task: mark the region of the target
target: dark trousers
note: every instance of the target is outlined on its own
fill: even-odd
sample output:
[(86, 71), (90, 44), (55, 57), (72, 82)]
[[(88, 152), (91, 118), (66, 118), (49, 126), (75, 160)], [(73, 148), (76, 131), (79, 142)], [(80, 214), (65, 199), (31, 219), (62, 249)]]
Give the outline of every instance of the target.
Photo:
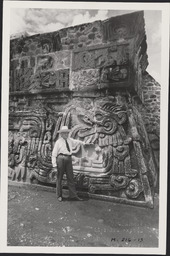
[(71, 198), (78, 196), (76, 191), (74, 182), (73, 173), (72, 161), (71, 156), (67, 156), (59, 155), (57, 158), (57, 175), (56, 190), (57, 196), (60, 197), (62, 196), (62, 181), (64, 173), (66, 173), (68, 187), (69, 189), (69, 194)]

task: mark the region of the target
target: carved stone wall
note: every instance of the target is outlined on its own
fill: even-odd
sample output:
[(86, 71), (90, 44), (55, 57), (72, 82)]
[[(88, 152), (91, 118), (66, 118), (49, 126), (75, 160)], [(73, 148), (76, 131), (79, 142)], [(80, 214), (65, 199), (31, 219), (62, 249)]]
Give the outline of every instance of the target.
[[(155, 162), (156, 154), (152, 146), (153, 136), (149, 134), (146, 120), (153, 118), (146, 114), (142, 104), (146, 105), (147, 112), (147, 86), (145, 72), (147, 66), (146, 41), (143, 12), (136, 12), (131, 14), (119, 16), (106, 20), (63, 29), (56, 32), (11, 40), (10, 47), (10, 70), (9, 131), (9, 159), (8, 174), (10, 179), (15, 180), (47, 184), (55, 184), (57, 178), (52, 174), (51, 155), (54, 144), (58, 137), (58, 131), (62, 125), (68, 125), (71, 129), (70, 136), (94, 144), (89, 147), (78, 147), (73, 150), (73, 166), (76, 186), (78, 190), (84, 190), (94, 195), (98, 194), (105, 198), (110, 197), (120, 202), (153, 207), (153, 201), (154, 191), (159, 179), (158, 174), (159, 164)], [(62, 186), (67, 186), (65, 178)]]
[[(137, 95), (133, 97), (133, 104), (138, 110), (144, 123), (149, 139), (153, 154), (153, 159), (155, 163), (155, 167), (159, 177), (159, 157), (160, 149), (159, 151), (160, 131), (160, 100), (161, 88), (159, 83), (155, 81), (156, 80), (152, 77), (146, 72), (142, 75), (141, 96), (140, 94), (140, 99)], [(159, 191), (159, 179), (156, 187), (156, 191)]]

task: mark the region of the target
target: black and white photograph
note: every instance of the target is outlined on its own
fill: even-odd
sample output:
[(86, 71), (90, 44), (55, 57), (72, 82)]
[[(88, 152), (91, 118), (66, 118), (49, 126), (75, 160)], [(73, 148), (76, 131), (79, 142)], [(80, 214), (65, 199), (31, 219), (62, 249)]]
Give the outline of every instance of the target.
[(1, 152), (1, 186), (2, 224), (0, 252), (71, 253), (77, 252), (150, 254), (160, 254), (166, 251), (166, 233), (167, 167), (168, 101), (169, 43), (169, 4), (136, 3), (68, 2), (5, 1), (3, 13), (2, 87), (2, 122), (1, 140), (6, 149)]

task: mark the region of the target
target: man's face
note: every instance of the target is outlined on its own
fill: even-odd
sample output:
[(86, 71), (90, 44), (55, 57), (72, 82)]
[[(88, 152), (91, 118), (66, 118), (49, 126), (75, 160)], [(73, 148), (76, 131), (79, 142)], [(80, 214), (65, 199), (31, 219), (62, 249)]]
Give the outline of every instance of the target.
[(68, 138), (68, 134), (70, 133), (66, 132), (63, 132), (62, 134), (61, 132), (61, 136), (63, 139), (67, 139)]

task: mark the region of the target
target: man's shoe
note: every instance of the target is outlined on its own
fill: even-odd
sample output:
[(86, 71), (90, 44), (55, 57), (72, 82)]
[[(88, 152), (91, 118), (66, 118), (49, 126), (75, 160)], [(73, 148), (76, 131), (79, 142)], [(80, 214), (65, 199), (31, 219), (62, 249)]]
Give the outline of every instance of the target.
[(61, 202), (62, 201), (62, 197), (58, 197), (58, 201)]

